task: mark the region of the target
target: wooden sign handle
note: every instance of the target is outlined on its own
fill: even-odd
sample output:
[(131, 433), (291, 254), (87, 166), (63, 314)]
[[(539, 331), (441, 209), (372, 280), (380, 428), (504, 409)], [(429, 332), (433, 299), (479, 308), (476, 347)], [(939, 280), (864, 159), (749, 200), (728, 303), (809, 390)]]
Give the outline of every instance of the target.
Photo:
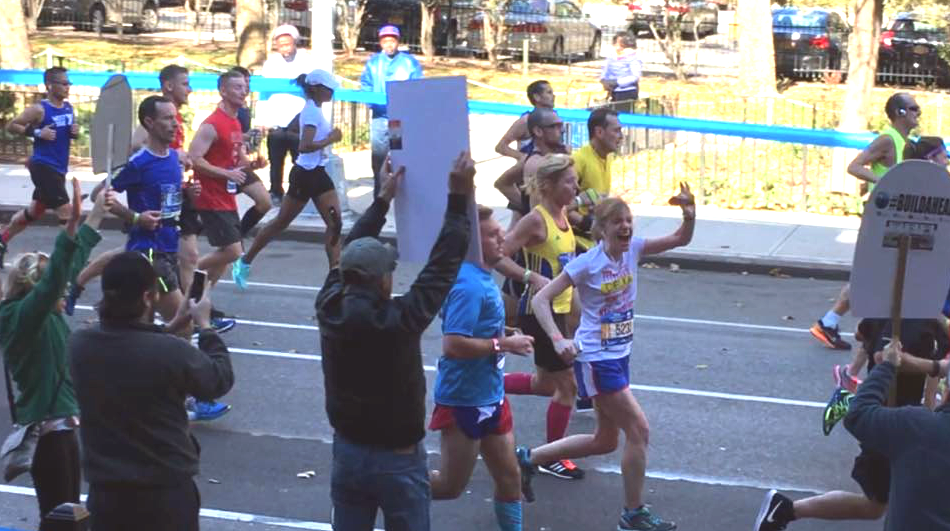
[[(891, 311), (891, 342), (899, 342), (901, 337), (902, 298), (906, 273), (907, 258), (910, 245), (910, 236), (905, 234), (900, 236), (898, 242), (898, 257), (897, 268), (893, 284)], [(889, 388), (888, 406), (894, 406), (896, 402), (896, 380)]]
[(114, 136), (115, 124), (112, 123), (108, 124), (107, 143), (108, 148), (107, 155), (107, 173), (105, 189), (104, 191), (108, 190), (111, 186), (113, 167)]

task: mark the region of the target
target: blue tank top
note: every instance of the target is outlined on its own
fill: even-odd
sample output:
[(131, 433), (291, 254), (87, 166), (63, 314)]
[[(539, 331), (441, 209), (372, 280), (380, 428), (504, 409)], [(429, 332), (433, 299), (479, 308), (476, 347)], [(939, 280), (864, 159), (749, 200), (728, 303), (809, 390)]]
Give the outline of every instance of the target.
[(40, 130), (53, 123), (56, 133), (56, 140), (48, 141), (34, 137), (34, 146), (31, 161), (44, 164), (53, 168), (61, 174), (67, 174), (71, 139), (70, 131), (75, 118), (72, 106), (68, 102), (64, 102), (62, 108), (55, 107), (46, 99), (40, 101), (44, 111), (43, 119), (39, 126)]

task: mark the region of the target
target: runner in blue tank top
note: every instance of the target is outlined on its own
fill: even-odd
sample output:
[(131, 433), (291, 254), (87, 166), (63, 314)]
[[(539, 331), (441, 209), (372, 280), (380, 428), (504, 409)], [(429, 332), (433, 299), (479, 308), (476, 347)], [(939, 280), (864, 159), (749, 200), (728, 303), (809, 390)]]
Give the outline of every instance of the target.
[(7, 131), (32, 138), (34, 144), (33, 153), (27, 165), (35, 187), (29, 207), (16, 213), (0, 236), (0, 269), (10, 240), (31, 222), (41, 217), (48, 208), (56, 211), (61, 224), (68, 222), (70, 201), (65, 186), (65, 180), (68, 169), (69, 153), (71, 139), (77, 138), (79, 130), (72, 107), (66, 100), (70, 85), (65, 68), (54, 67), (44, 71), (44, 80), (47, 90), (47, 98), (29, 107), (7, 125)]

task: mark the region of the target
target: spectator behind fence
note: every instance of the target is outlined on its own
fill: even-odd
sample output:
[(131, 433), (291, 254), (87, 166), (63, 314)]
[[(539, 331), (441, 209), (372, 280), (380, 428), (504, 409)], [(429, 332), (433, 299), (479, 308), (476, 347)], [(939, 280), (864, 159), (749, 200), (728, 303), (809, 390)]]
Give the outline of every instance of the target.
[[(377, 32), (381, 51), (373, 55), (368, 59), (360, 79), (361, 90), (386, 94), (386, 82), (416, 79), (423, 77), (422, 68), (416, 58), (407, 52), (398, 51), (400, 35), (399, 27), (391, 25), (385, 25)], [(388, 117), (386, 105), (372, 105), (372, 119), (370, 132), (371, 142), (371, 162), (374, 180), (374, 198), (378, 197), (380, 189), (380, 170), (389, 150)]]
[(199, 400), (215, 400), (229, 391), (235, 381), (227, 348), (210, 325), (211, 303), (206, 289), (201, 302), (185, 301), (199, 331), (198, 348), (152, 324), (159, 297), (158, 278), (152, 265), (139, 251), (123, 252), (107, 264), (102, 276), (103, 299), (98, 306), (100, 323), (76, 332), (69, 341), (72, 374), (81, 412), (83, 461), (86, 478), (90, 485), (88, 505), (92, 515), (91, 527), (97, 531), (119, 531), (133, 529), (140, 531), (197, 531), (200, 500), (193, 478), (198, 472), (199, 445), (191, 434), (184, 400), (190, 395)]
[[(268, 128), (266, 143), (268, 159), (270, 164), (270, 191), (272, 202), (277, 205), (283, 198), (284, 161), (289, 152), (292, 162), (297, 158), (299, 130), (294, 120), (304, 107), (305, 101), (300, 95), (285, 93), (261, 94), (257, 107), (256, 120), (257, 124)], [(297, 48), (297, 42), (300, 37), (297, 27), (287, 24), (276, 27), (273, 36), (273, 43), (278, 52), (265, 61), (261, 73), (264, 78), (288, 79), (287, 91), (299, 75), (308, 73), (314, 69), (315, 64), (310, 54)]]
[(61, 503), (79, 503), (80, 479), (79, 444), (74, 430), (78, 425), (79, 410), (72, 380), (68, 370), (66, 345), (70, 330), (62, 313), (64, 305), (63, 296), (68, 280), (76, 275), (85, 263), (91, 250), (102, 239), (97, 230), (112, 194), (101, 193), (85, 223), (77, 230), (80, 215), (81, 191), (78, 181), (73, 177), (73, 197), (66, 228), (57, 237), (52, 255), (38, 252), (24, 253), (14, 259), (6, 284), (6, 295), (0, 306), (0, 343), (6, 374), (7, 389), (15, 424), (23, 430), (38, 433), (38, 440), (32, 449), (29, 444), (17, 446), (24, 461), (32, 459), (30, 470), (42, 518)]
[(616, 57), (606, 59), (600, 78), (601, 84), (608, 93), (609, 101), (614, 102), (637, 100), (639, 95), (639, 82), (642, 72), (642, 62), (637, 55), (634, 37), (626, 33), (622, 33), (615, 36), (613, 40), (613, 45), (616, 52)]
[(344, 531), (372, 531), (378, 509), (383, 509), (386, 531), (428, 531), (431, 493), (424, 445), (426, 380), (423, 372), (420, 337), (436, 315), (456, 279), (469, 242), (471, 230), (466, 208), (474, 191), (474, 163), (467, 152), (457, 159), (449, 177), (447, 205), (441, 232), (430, 253), (429, 260), (405, 295), (392, 298), (391, 291), (397, 256), (395, 249), (376, 240), (404, 169), (392, 176), (388, 161), (382, 171), (386, 178), (375, 201), (350, 230), (338, 267), (331, 270), (315, 304), (320, 328), (326, 411), (334, 431), (331, 494), (333, 506), (333, 529)]

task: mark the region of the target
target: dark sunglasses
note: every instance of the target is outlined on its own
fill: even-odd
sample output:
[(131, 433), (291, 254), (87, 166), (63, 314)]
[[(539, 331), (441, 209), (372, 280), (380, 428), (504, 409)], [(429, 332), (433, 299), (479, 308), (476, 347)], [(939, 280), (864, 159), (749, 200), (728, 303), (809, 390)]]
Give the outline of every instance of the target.
[(919, 113), (921, 112), (921, 108), (920, 107), (915, 105), (916, 106), (911, 106), (907, 107), (907, 110)]

